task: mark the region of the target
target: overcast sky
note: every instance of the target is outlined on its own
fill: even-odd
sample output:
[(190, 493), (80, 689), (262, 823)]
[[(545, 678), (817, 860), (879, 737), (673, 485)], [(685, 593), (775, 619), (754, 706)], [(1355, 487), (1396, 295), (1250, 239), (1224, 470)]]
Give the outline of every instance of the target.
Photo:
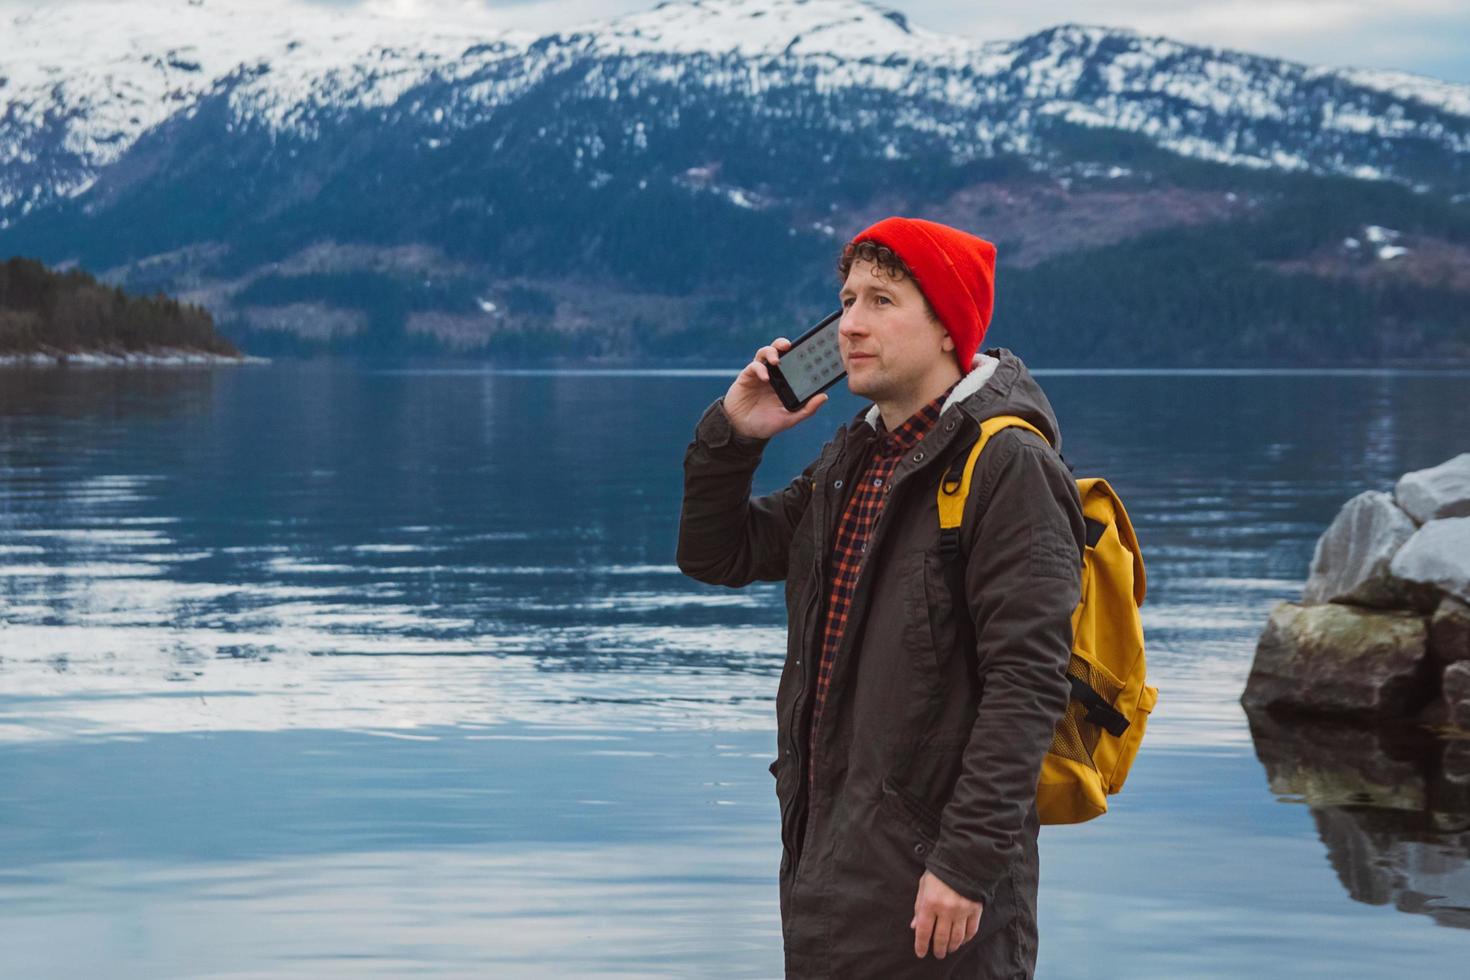
[[(1178, 40), (1340, 67), (1395, 68), (1470, 84), (1470, 0), (1114, 0), (1108, 4), (1078, 0), (895, 0), (882, 5), (905, 13), (913, 24), (933, 30), (985, 40), (1018, 38), (1039, 29), (1067, 22), (1125, 27)], [(350, 6), (366, 2), (406, 14), (451, 15), (457, 6), (487, 7), (504, 26), (550, 32), (624, 12), (651, 9), (658, 0), (294, 0), (304, 4)], [(66, 0), (0, 0), (0, 9), (27, 8)]]

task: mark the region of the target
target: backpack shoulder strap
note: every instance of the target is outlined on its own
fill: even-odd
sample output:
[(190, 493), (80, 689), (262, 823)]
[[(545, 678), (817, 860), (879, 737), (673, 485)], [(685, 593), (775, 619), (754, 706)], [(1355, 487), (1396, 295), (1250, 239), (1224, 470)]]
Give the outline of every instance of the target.
[(986, 419), (981, 423), (979, 436), (967, 455), (958, 455), (950, 469), (941, 480), (937, 495), (940, 524), (940, 556), (947, 563), (959, 555), (959, 534), (965, 503), (970, 491), (974, 468), (982, 450), (993, 435), (1005, 428), (1014, 426), (1026, 429), (1049, 442), (1035, 426), (1018, 416), (1001, 415)]

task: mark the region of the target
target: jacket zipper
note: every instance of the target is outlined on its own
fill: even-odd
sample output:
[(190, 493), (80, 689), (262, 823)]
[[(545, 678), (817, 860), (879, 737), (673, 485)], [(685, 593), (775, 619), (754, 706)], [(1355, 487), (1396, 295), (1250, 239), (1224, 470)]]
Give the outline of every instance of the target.
[[(787, 750), (795, 767), (797, 784), (787, 803), (781, 810), (780, 818), (784, 841), (787, 815), (800, 795), (806, 792), (807, 780), (804, 770), (799, 719), (807, 684), (808, 672), (814, 668), (810, 661), (813, 644), (805, 642), (798, 648), (805, 650), (805, 663), (801, 664), (801, 682), (793, 702), (788, 729), (790, 743)], [(809, 595), (803, 641), (809, 641), (819, 610), (818, 602), (823, 584), (823, 553), (829, 536), (824, 533), (817, 541), (813, 556), (812, 575), (814, 583)], [(822, 483), (819, 487), (814, 479), (812, 491), (814, 505), (825, 501), (827, 479), (842, 457), (846, 447), (845, 433), (830, 465), (818, 469)], [(795, 840), (787, 847), (794, 876), (800, 840)], [(819, 512), (817, 516), (823, 518), (820, 526), (814, 521), (814, 528), (825, 532), (826, 514)]]
[[(844, 493), (839, 494), (834, 511), (834, 520), (839, 522), (852, 496), (857, 492), (856, 481), (860, 474), (855, 470), (844, 478), (848, 484)], [(822, 563), (823, 553), (830, 545), (831, 541), (835, 536), (835, 524), (832, 529), (834, 533), (826, 535), (817, 556), (817, 562), (815, 566), (816, 584), (813, 594), (814, 599), (821, 594), (827, 584), (822, 572)], [(821, 715), (814, 719), (813, 729), (810, 733), (810, 744), (812, 748), (812, 757), (807, 760), (807, 767), (814, 767), (820, 729)], [(819, 671), (822, 654), (820, 647), (822, 622), (815, 622), (816, 635), (808, 649), (815, 651), (818, 661), (815, 670)], [(814, 782), (815, 772), (809, 773), (798, 773), (801, 777), (801, 789), (805, 792)], [(808, 801), (807, 824), (811, 822), (813, 801), (809, 797)], [(849, 637), (846, 631), (843, 638), (844, 643)], [(804, 693), (805, 677), (804, 673), (802, 690)], [(793, 722), (793, 732), (798, 728)], [(808, 637), (813, 632), (809, 628)], [(839, 452), (838, 461), (843, 455)]]
[[(795, 767), (797, 787), (781, 810), (780, 818), (784, 841), (787, 816), (799, 794), (805, 792), (806, 778), (803, 770), (800, 746), (798, 719), (806, 686), (808, 663), (801, 666), (801, 683), (793, 703), (789, 728), (791, 743), (787, 750)], [(806, 613), (805, 634), (810, 637), (810, 626), (816, 612), (817, 600), (821, 586), (820, 559), (819, 555), (813, 566), (813, 574), (816, 580), (816, 588), (811, 590)], [(795, 841), (786, 846), (793, 874), (795, 870), (797, 848), (800, 842)], [(806, 659), (810, 660), (809, 651)]]

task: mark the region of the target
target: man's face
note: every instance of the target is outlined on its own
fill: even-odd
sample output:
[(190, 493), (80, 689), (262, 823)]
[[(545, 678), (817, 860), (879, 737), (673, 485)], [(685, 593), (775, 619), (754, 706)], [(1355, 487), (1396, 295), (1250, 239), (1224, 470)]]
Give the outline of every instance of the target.
[(874, 262), (854, 260), (839, 295), (843, 311), (839, 329), (839, 350), (848, 375), (849, 389), (856, 395), (877, 401), (909, 399), (913, 392), (926, 388), (954, 359), (954, 342), (940, 322), (928, 318), (924, 297), (911, 278), (891, 279)]

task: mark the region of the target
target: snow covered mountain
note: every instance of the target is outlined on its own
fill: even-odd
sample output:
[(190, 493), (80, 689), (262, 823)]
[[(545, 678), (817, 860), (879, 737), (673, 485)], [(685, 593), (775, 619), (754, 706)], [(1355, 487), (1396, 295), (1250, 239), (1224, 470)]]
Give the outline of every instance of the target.
[[(1403, 73), (1309, 65), (1171, 41), (1115, 27), (1063, 25), (1016, 40), (975, 41), (926, 31), (895, 11), (863, 0), (669, 0), (648, 11), (542, 36), (503, 29), (484, 5), (376, 0), (346, 8), (273, 0), (67, 0), (0, 21), (0, 248), (85, 264), (131, 283), (189, 290), (216, 309), (331, 303), (299, 278), (330, 248), (329, 274), (341, 274), (350, 247), (377, 248), (375, 261), (522, 278), (550, 275), (573, 259), (591, 276), (621, 281), (640, 295), (684, 296), (733, 259), (766, 276), (825, 253), (861, 219), (918, 205), (992, 219), (1027, 263), (1170, 223), (1234, 219), (1271, 196), (1247, 192), (1252, 176), (1355, 178), (1455, 202), (1470, 199), (1470, 88)], [(429, 318), (444, 301), (462, 317), (515, 307), (488, 285), (460, 296), (403, 298), (404, 316), (451, 334), (465, 324)], [(1062, 191), (1063, 203), (1004, 190), (1041, 180)], [(1105, 193), (1153, 193), (1154, 206), (1129, 209)], [(791, 239), (779, 250), (742, 244), (782, 236)], [(1055, 206), (1071, 208), (1060, 228), (1045, 224)], [(295, 278), (288, 289), (258, 286), (268, 276)], [(359, 316), (349, 330), (373, 332)]]
[[(1309, 66), (1234, 52), (1190, 46), (1117, 28), (1064, 26), (1015, 41), (974, 42), (922, 30), (897, 12), (858, 0), (670, 0), (649, 11), (546, 37), (496, 29), (491, 13), (470, 3), (431, 18), (403, 16), (401, 4), (383, 3), (347, 10), (273, 0), (96, 0), (55, 4), (10, 17), (0, 44), (0, 218), (12, 219), (57, 198), (81, 195), (145, 133), (214, 95), (227, 95), (233, 124), (317, 137), (330, 115), (398, 105), (451, 134), (575, 62), (602, 61), (606, 68), (590, 76), (586, 96), (615, 100), (623, 90), (636, 95), (641, 79), (732, 91), (757, 99), (796, 84), (814, 91), (867, 90), (893, 100), (874, 109), (895, 125), (894, 152), (901, 152), (904, 132), (929, 131), (945, 138), (957, 157), (986, 156), (1002, 149), (1025, 153), (1036, 145), (1035, 121), (1056, 117), (1088, 126), (1137, 133), (1178, 154), (1239, 165), (1447, 182), (1463, 192), (1464, 170), (1420, 172), (1395, 160), (1399, 146), (1452, 157), (1470, 152), (1470, 87), (1394, 72)], [(423, 99), (427, 86), (452, 89), (447, 98)]]
[[(0, 23), (0, 215), (27, 211), (57, 197), (74, 197), (88, 190), (100, 172), (121, 159), (142, 134), (176, 116), (197, 112), (202, 99), (228, 92), (234, 115), (283, 129), (301, 125), (302, 116), (322, 107), (371, 108), (389, 104), (436, 73), (450, 73), (467, 47), (500, 37), (471, 6), (447, 24), (393, 16), (391, 8), (372, 4), (351, 14), (284, 0), (140, 0), (122, 3), (92, 0), (41, 6)], [(499, 32), (518, 54), (532, 39)]]

